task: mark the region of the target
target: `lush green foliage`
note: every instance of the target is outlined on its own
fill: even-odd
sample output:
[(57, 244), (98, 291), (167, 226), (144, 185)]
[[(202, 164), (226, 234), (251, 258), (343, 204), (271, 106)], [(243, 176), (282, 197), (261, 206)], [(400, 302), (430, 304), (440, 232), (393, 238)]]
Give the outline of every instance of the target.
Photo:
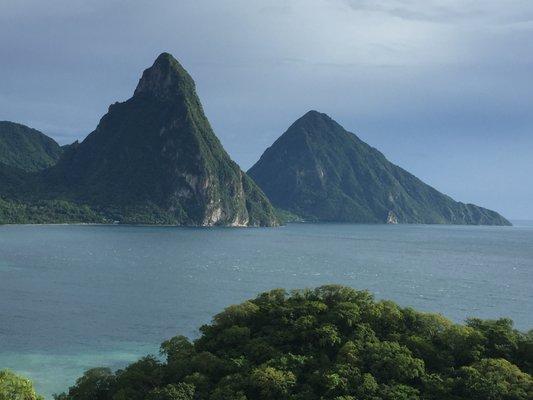
[(295, 122), (262, 156), (248, 172), (276, 207), (287, 210), (308, 220), (377, 223), (386, 223), (391, 212), (400, 223), (435, 223), (509, 225), (508, 221), (496, 212), (472, 205), (457, 202), (427, 185), (406, 171), (389, 162), (380, 152), (365, 143), (324, 114), (311, 111)]
[(15, 200), (4, 200), (0, 197), (0, 222), (7, 224), (21, 224), (30, 223), (35, 224), (58, 223), (107, 223), (112, 221), (100, 213), (85, 205), (81, 205), (62, 200), (43, 200), (29, 203), (27, 202), (19, 202)]
[(36, 394), (32, 384), (29, 380), (16, 375), (8, 370), (0, 370), (0, 400), (42, 400), (43, 398)]
[(60, 156), (62, 151), (60, 146), (52, 139), (40, 132), (23, 125), (6, 121), (0, 121), (0, 163), (26, 171), (37, 171), (50, 166), (56, 163)]
[(324, 286), (314, 290), (296, 291), (289, 294), (280, 289), (261, 294), (255, 299), (230, 307), (214, 317), (213, 324), (201, 327), (201, 337), (192, 343), (183, 336), (174, 337), (160, 345), (164, 363), (153, 357), (146, 357), (115, 373), (105, 369), (88, 370), (67, 393), (57, 396), (61, 400), (179, 400), (205, 399), (214, 400), (276, 399), (307, 400), (331, 399), (340, 400), (420, 399), (451, 400), (525, 400), (533, 397), (533, 333), (523, 334), (513, 329), (511, 321), (504, 319), (492, 321), (470, 320), (464, 325), (457, 325), (438, 315), (421, 313), (408, 308), (402, 308), (389, 301), (376, 302), (369, 293), (338, 286)]
[(283, 209), (277, 208), (276, 207), (276, 212), (279, 220), (283, 222), (284, 223), (307, 222), (305, 219), (289, 211)]
[[(88, 205), (98, 217), (92, 222), (101, 222), (100, 216), (125, 223), (151, 223), (197, 225), (239, 225), (268, 226), (277, 224), (276, 214), (268, 199), (257, 186), (230, 158), (215, 135), (204, 113), (192, 79), (179, 63), (169, 54), (164, 53), (159, 56), (152, 67), (145, 70), (133, 97), (124, 102), (113, 104), (94, 131), (81, 143), (74, 143), (66, 148), (57, 164), (39, 173), (22, 176), (16, 171), (0, 171), (0, 196), (21, 203), (33, 204), (42, 200), (60, 200), (75, 204)], [(17, 220), (25, 220), (27, 212), (17, 215)], [(21, 208), (14, 208), (10, 214), (14, 214)]]

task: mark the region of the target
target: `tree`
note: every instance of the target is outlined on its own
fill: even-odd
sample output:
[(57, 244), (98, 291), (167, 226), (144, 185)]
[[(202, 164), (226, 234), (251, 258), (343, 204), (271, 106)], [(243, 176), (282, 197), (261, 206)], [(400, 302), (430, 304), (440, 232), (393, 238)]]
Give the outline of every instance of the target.
[(193, 400), (194, 392), (194, 386), (190, 384), (183, 383), (179, 383), (174, 385), (170, 384), (162, 388), (157, 388), (153, 390), (147, 395), (146, 400)]
[(0, 400), (43, 400), (43, 397), (37, 395), (30, 380), (19, 376), (8, 370), (0, 370)]
[(517, 367), (506, 360), (502, 359), (484, 359), (470, 366), (460, 368), (460, 378), (457, 384), (457, 392), (466, 398), (474, 400), (527, 400), (533, 398), (533, 380), (531, 375), (523, 372)]
[(78, 378), (74, 386), (69, 389), (68, 393), (63, 393), (55, 397), (59, 400), (68, 400), (72, 399), (81, 400), (107, 400), (111, 388), (115, 381), (115, 376), (109, 368), (94, 368), (86, 371), (82, 377)]
[(261, 367), (254, 370), (251, 375), (251, 384), (257, 391), (259, 395), (258, 399), (273, 400), (287, 398), (289, 392), (296, 382), (296, 376), (291, 372), (283, 371), (270, 367)]

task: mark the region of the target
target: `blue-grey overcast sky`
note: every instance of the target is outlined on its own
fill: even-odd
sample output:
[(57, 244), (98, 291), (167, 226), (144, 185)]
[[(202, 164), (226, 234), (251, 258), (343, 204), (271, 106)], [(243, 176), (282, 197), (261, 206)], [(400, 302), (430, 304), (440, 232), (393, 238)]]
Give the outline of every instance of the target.
[(39, 129), (63, 144), (82, 139), (93, 130), (110, 103), (130, 98), (141, 74), (163, 50), (173, 53), (193, 76), (210, 122), (231, 156), (246, 170), (294, 120), (312, 108), (326, 113), (401, 166), (455, 199), (492, 208), (512, 219), (533, 219), (533, 0), (181, 0), (0, 0), (0, 120), (12, 120)]

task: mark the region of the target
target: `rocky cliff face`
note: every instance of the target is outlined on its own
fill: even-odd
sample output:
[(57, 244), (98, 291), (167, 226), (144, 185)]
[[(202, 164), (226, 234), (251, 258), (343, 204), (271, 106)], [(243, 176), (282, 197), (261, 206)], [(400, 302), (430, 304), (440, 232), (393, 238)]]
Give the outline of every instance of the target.
[(387, 219), (387, 224), (398, 224), (398, 220), (394, 212), (393, 211), (389, 211)]
[(508, 221), (496, 212), (470, 204), (457, 202), (436, 190), (401, 168), (391, 163), (377, 150), (371, 147), (324, 114), (311, 110), (298, 120), (262, 155), (260, 159), (248, 172), (267, 195), (274, 205), (309, 220), (375, 223), (479, 224), (496, 225), (509, 225)]

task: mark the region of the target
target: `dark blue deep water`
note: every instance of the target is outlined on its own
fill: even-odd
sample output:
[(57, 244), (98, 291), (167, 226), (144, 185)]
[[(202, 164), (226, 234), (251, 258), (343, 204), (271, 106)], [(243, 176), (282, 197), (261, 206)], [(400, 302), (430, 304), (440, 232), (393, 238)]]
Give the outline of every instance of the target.
[(403, 305), (438, 313), (459, 322), (470, 316), (486, 318), (511, 317), (520, 330), (533, 329), (533, 226), (491, 227), (387, 225), (294, 224), (280, 228), (258, 229), (200, 229), (165, 227), (119, 226), (0, 226), (0, 368), (10, 368), (33, 379), (38, 390), (49, 398), (52, 393), (64, 390), (87, 368), (104, 365), (116, 368), (147, 353), (156, 353), (160, 342), (178, 333), (195, 338), (198, 328), (226, 306), (254, 296), (258, 292), (277, 287), (300, 288), (336, 283), (372, 291), (377, 298), (391, 299)]

